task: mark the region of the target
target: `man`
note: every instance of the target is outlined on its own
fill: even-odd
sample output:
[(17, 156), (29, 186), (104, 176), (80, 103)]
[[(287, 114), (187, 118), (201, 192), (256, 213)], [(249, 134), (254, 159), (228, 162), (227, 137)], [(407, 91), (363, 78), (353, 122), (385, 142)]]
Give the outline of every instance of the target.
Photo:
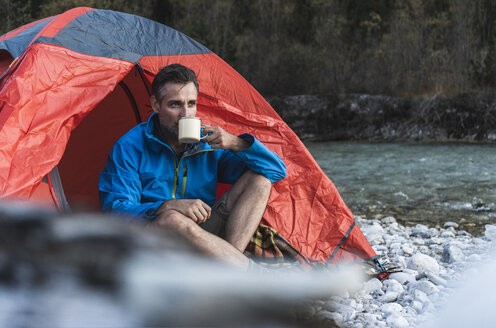
[[(250, 264), (243, 252), (259, 224), (266, 207), (271, 188), (271, 184), (286, 177), (286, 168), (282, 160), (251, 135), (247, 134), (235, 136), (216, 126), (203, 126), (204, 139), (194, 144), (183, 144), (178, 139), (178, 122), (181, 117), (195, 117), (197, 108), (198, 84), (195, 73), (190, 69), (179, 64), (172, 64), (161, 69), (152, 83), (151, 105), (154, 112), (148, 122), (139, 124), (118, 140), (111, 151), (99, 182), (100, 198), (103, 209), (130, 214), (148, 223), (152, 227), (163, 228), (185, 237), (207, 254), (245, 268)], [(215, 202), (217, 182), (234, 184), (219, 201)]]

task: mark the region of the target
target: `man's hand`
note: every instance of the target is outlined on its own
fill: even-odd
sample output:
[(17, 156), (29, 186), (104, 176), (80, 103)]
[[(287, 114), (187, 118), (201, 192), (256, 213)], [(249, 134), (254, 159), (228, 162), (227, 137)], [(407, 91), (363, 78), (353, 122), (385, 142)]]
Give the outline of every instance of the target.
[(220, 127), (214, 126), (202, 125), (204, 134), (210, 134), (203, 138), (203, 141), (208, 143), (214, 149), (228, 149), (234, 151), (239, 151), (247, 148), (250, 146), (248, 142), (241, 138), (230, 133), (226, 131)]
[(155, 213), (158, 217), (164, 212), (170, 210), (174, 210), (184, 215), (192, 220), (198, 224), (201, 224), (209, 218), (211, 214), (211, 208), (205, 203), (199, 199), (172, 199), (165, 202), (159, 207)]

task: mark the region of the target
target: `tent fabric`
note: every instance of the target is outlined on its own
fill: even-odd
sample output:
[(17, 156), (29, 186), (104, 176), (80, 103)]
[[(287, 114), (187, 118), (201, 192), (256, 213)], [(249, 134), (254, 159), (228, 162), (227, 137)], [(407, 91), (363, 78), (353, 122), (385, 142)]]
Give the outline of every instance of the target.
[[(54, 18), (50, 18), (31, 25), (29, 28), (18, 31), (13, 31), (17, 33), (10, 35), (5, 35), (5, 39), (0, 46), (0, 49), (6, 50), (15, 58), (21, 55), (34, 38), (46, 24), (50, 22)], [(0, 41), (2, 41), (1, 37)]]
[[(92, 183), (104, 164), (104, 154), (129, 127), (147, 119), (151, 112), (149, 100), (149, 87), (154, 76), (161, 67), (173, 63), (180, 63), (192, 68), (197, 73), (200, 86), (198, 102), (198, 115), (205, 123), (218, 125), (235, 134), (251, 133), (282, 158), (287, 166), (287, 178), (274, 184), (263, 222), (275, 229), (304, 255), (315, 260), (337, 262), (373, 258), (375, 253), (356, 224), (353, 215), (341, 198), (335, 186), (320, 168), (296, 135), (252, 86), (218, 56), (185, 35), (161, 24), (137, 16), (110, 11), (87, 8), (75, 8), (59, 15), (21, 28), (0, 37), (0, 49), (9, 51), (15, 60), (0, 81), (0, 193), (3, 198), (30, 199), (44, 178), (58, 165), (67, 198), (71, 205), (84, 197), (83, 193), (88, 189), (87, 200), (97, 202)], [(94, 178), (81, 179), (83, 173)], [(79, 186), (71, 189), (73, 183)]]

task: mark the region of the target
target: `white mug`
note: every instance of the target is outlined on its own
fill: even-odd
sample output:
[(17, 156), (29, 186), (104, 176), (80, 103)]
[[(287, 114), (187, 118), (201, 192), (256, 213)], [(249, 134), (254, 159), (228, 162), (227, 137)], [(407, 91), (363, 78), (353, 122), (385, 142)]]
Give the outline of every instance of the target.
[(178, 138), (180, 142), (188, 144), (197, 142), (202, 139), (200, 135), (201, 129), (201, 119), (197, 117), (181, 117), (178, 123), (179, 127), (179, 131)]

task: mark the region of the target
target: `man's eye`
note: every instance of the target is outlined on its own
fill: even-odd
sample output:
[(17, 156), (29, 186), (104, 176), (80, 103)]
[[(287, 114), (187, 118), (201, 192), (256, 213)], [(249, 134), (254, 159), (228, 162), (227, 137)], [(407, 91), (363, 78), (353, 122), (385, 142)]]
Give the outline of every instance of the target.
[(191, 101), (190, 103), (189, 101), (189, 106), (195, 106), (196, 104), (196, 102), (195, 101)]

